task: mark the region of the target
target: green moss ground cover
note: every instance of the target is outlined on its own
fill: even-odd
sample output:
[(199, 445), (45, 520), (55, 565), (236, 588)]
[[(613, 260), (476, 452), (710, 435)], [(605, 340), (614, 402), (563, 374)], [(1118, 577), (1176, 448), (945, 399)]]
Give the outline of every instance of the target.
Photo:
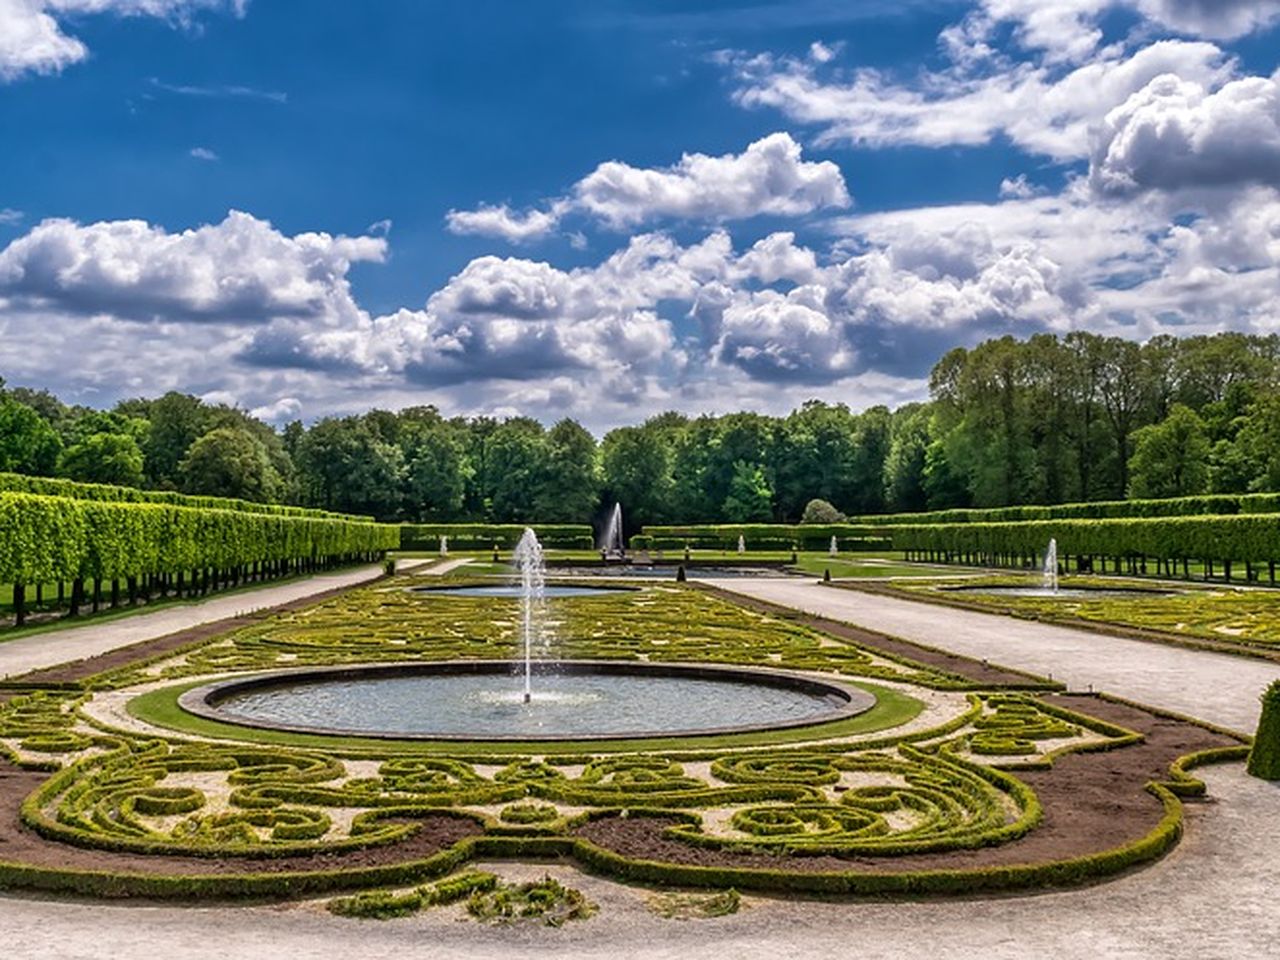
[[(60, 851), (82, 849), (155, 859), (151, 876), (90, 873), (64, 862), (40, 866), (0, 862), (0, 883), (95, 893), (129, 891), (155, 896), (278, 896), (367, 887), (373, 891), (342, 907), (355, 915), (394, 916), (420, 909), (434, 894), (421, 884), (478, 856), (573, 856), (587, 865), (625, 878), (718, 887), (899, 892), (964, 889), (962, 875), (982, 888), (1088, 879), (1157, 855), (1175, 841), (1181, 818), (1174, 794), (1158, 794), (1166, 812), (1157, 830), (1099, 858), (988, 871), (945, 870), (928, 873), (794, 869), (792, 858), (938, 856), (1014, 843), (1036, 829), (1043, 815), (1038, 797), (1015, 770), (1043, 768), (1068, 751), (1125, 748), (1138, 735), (1021, 693), (980, 688), (973, 681), (746, 609), (696, 589), (663, 583), (602, 597), (549, 600), (557, 657), (761, 665), (828, 674), (875, 693), (877, 707), (856, 718), (790, 731), (637, 741), (562, 743), (414, 743), (251, 730), (189, 717), (175, 706), (179, 692), (217, 677), (277, 668), (420, 660), (512, 658), (516, 651), (518, 604), (500, 599), (430, 596), (405, 589), (434, 579), (404, 575), (261, 621), (176, 655), (131, 665), (67, 689), (13, 689), (0, 703), (0, 749), (22, 765), (53, 773), (21, 806), (22, 822)], [(664, 841), (714, 856), (767, 855), (764, 866), (740, 869), (694, 867), (619, 854), (582, 831), (628, 819), (662, 818)], [(154, 687), (127, 701), (130, 714), (155, 725), (145, 734), (97, 712), (95, 696)], [(429, 825), (445, 839), (432, 855), (398, 864), (394, 853)], [(168, 876), (164, 861), (172, 855), (208, 861), (208, 876)], [(935, 723), (900, 730), (936, 692), (944, 698)], [(374, 857), (347, 868), (337, 858), (317, 867), (316, 855)]]

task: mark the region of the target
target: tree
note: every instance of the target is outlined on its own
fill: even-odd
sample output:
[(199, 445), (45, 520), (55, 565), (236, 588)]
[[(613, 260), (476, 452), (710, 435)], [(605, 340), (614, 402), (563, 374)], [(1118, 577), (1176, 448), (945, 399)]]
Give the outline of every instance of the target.
[(411, 421), (400, 426), (400, 442), (405, 468), (405, 518), (411, 521), (448, 520), (456, 519), (461, 515), (467, 476), (461, 448), (449, 427), (437, 419), (436, 421)]
[(544, 470), (535, 499), (534, 512), (536, 519), (546, 522), (584, 522), (593, 514), (599, 503), (600, 487), (597, 448), (594, 437), (573, 419), (562, 419), (546, 434)]
[(128, 434), (100, 433), (91, 435), (64, 450), (58, 460), (58, 474), (75, 481), (139, 487), (143, 480), (143, 455), (136, 440)]
[(1209, 472), (1208, 463), (1210, 448), (1203, 422), (1197, 414), (1185, 405), (1175, 404), (1164, 422), (1139, 429), (1134, 436), (1134, 452), (1129, 467), (1130, 483), (1129, 496), (1137, 498), (1156, 498), (1186, 496), (1204, 492), (1208, 486)]
[(902, 408), (894, 413), (891, 428), (891, 440), (883, 471), (884, 498), (889, 510), (899, 512), (924, 510), (927, 506), (928, 495), (925, 483), (926, 456), (930, 442), (929, 425), (932, 414), (928, 405), (918, 404)]
[(621, 502), (629, 531), (647, 524), (661, 523), (669, 518), (668, 509), (672, 489), (671, 466), (669, 447), (658, 430), (645, 427), (625, 427), (611, 431), (602, 442), (602, 469), (606, 503), (614, 501)]
[(403, 493), (403, 457), (399, 448), (379, 440), (358, 417), (319, 420), (298, 442), (297, 464), (300, 492), (309, 504), (334, 511), (373, 516), (381, 520), (393, 520), (401, 514)]
[(848, 518), (827, 501), (820, 499), (812, 499), (806, 506), (801, 517), (801, 524), (817, 524), (821, 525), (841, 523)]
[(151, 402), (148, 413), (150, 430), (143, 448), (147, 480), (151, 485), (161, 487), (176, 487), (178, 467), (191, 445), (213, 426), (210, 412), (197, 397), (172, 391)]
[(257, 502), (276, 502), (283, 489), (283, 481), (271, 461), (265, 446), (247, 431), (231, 427), (222, 427), (210, 431), (193, 443), (178, 467), (177, 477), (185, 493), (237, 498)]
[(773, 519), (773, 509), (772, 504), (773, 492), (760, 465), (739, 460), (735, 463), (728, 493), (723, 508), (726, 519), (735, 523), (767, 523)]
[(541, 478), (545, 475), (546, 447), (544, 429), (535, 419), (521, 417), (502, 421), (484, 443), (485, 461), (481, 481), (488, 519), (498, 523), (531, 522), (535, 520), (535, 505)]
[(33, 408), (8, 398), (0, 399), (0, 471), (39, 475), (49, 475), (54, 472), (62, 445), (57, 433)]
[(1216, 492), (1280, 492), (1280, 395), (1270, 394), (1259, 399), (1249, 407), (1245, 414), (1235, 419), (1232, 438), (1219, 441), (1213, 448), (1213, 487)]

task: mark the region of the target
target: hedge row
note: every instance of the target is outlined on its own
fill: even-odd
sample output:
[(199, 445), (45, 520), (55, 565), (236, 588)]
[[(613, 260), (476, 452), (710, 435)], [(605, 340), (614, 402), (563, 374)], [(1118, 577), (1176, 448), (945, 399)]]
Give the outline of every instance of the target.
[[(890, 528), (893, 548), (937, 560), (967, 560), (999, 565), (1040, 556), (1051, 539), (1055, 539), (1060, 560), (1076, 556), (1078, 569), (1093, 568), (1092, 558), (1146, 558), (1169, 563), (1186, 560), (1273, 564), (1280, 559), (1280, 515), (1259, 515), (1178, 517), (1107, 520), (1058, 520), (1017, 522), (902, 525)], [(1080, 565), (1080, 558), (1090, 561)]]
[(289, 505), (260, 503), (230, 498), (186, 495), (170, 491), (151, 491), (112, 485), (78, 482), (57, 478), (39, 477), (0, 472), (0, 493), (23, 493), (91, 501), (122, 503), (156, 503), (210, 509), (234, 510), (252, 513), (299, 517), (340, 518), (345, 519), (372, 519)]
[(1061, 519), (1123, 519), (1205, 515), (1214, 516), (1280, 513), (1280, 493), (1259, 494), (1237, 494), (1205, 495), (1163, 499), (1144, 499), (1071, 503), (1048, 506), (1018, 506), (984, 509), (954, 509), (926, 512), (870, 515), (851, 518), (852, 523), (874, 526), (901, 525), (1010, 522)]
[(641, 534), (630, 538), (631, 549), (703, 549), (736, 550), (740, 536), (748, 550), (828, 550), (832, 537), (836, 538), (839, 549), (847, 551), (888, 549), (891, 545), (884, 530), (873, 526), (850, 524), (812, 524), (796, 525), (773, 524), (645, 526)]
[[(406, 550), (439, 551), (442, 536), (447, 537), (448, 548), (468, 550), (497, 548), (510, 549), (516, 545), (527, 527), (522, 524), (440, 523), (436, 524), (406, 524), (401, 527), (401, 547)], [(543, 547), (562, 549), (589, 550), (594, 549), (595, 543), (592, 526), (584, 524), (539, 524), (532, 527)]]
[(17, 585), (129, 579), (190, 574), (194, 578), (203, 571), (234, 572), (234, 578), (283, 574), (291, 564), (319, 565), (346, 559), (368, 558), (399, 546), (399, 528), (361, 520), (264, 514), (159, 504), (97, 501), (15, 493), (0, 493), (0, 581)]

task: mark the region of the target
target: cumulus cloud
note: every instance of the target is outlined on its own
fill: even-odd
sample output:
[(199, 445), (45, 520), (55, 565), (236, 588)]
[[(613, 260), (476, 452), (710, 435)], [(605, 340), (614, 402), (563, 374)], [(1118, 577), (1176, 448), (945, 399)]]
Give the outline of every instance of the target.
[(804, 161), (801, 146), (788, 133), (774, 133), (749, 145), (742, 153), (713, 156), (698, 153), (686, 154), (675, 165), (659, 168), (639, 168), (617, 160), (604, 163), (574, 185), (568, 196), (550, 201), (546, 208), (517, 212), (505, 205), (484, 206), (472, 211), (450, 211), (446, 219), (450, 231), (500, 237), (515, 243), (547, 236), (570, 213), (582, 214), (617, 231), (665, 219), (701, 222), (722, 222), (764, 215), (803, 216), (825, 208), (846, 208), (851, 201), (840, 169), (830, 161)]
[(1190, 81), (1214, 87), (1233, 74), (1232, 60), (1212, 43), (1169, 40), (1156, 42), (1131, 54), (1117, 50), (1064, 72), (1044, 63), (1007, 64), (995, 71), (972, 72), (966, 64), (923, 75), (911, 83), (899, 83), (873, 69), (858, 69), (849, 74), (827, 71), (806, 60), (761, 56), (736, 58), (733, 63), (736, 85), (734, 100), (742, 106), (775, 108), (794, 121), (820, 127), (819, 141), (869, 147), (983, 145), (1002, 135), (1025, 151), (1065, 162), (1088, 155), (1090, 127), (1101, 121), (1109, 111), (1157, 77), (1172, 72)]
[(229, 12), (236, 16), (243, 16), (249, 0), (0, 0), (0, 81), (11, 81), (26, 74), (53, 74), (86, 58), (88, 50), (80, 40), (64, 32), (63, 21), (67, 16), (110, 13), (122, 17), (151, 17), (164, 19), (180, 26), (188, 26), (197, 14), (204, 11)]
[(449, 232), (461, 235), (476, 235), (502, 238), (512, 243), (520, 243), (544, 237), (555, 231), (562, 213), (555, 209), (547, 211), (531, 210), (522, 213), (513, 210), (506, 204), (495, 206), (482, 206), (472, 211), (450, 210), (445, 217)]
[(206, 147), (194, 147), (189, 151), (189, 155), (193, 158), (205, 161), (218, 161), (220, 158), (216, 152)]
[(1123, 194), (1149, 190), (1174, 191), (1256, 183), (1280, 185), (1280, 77), (1251, 77), (1227, 83), (1214, 92), (1202, 84), (1166, 74), (1155, 79), (1108, 114), (1094, 144), (1091, 171), (1094, 185), (1104, 193)]
[(142, 221), (108, 221), (84, 225), (65, 219), (47, 219), (0, 251), (0, 296), (18, 304), (84, 314), (108, 314), (133, 320), (231, 322), (257, 324), (282, 316), (348, 322), (360, 312), (351, 295), (346, 275), (353, 262), (383, 260), (387, 245), (383, 238), (333, 236), (323, 233), (304, 233), (289, 237), (249, 214), (233, 211), (221, 223), (175, 233)]

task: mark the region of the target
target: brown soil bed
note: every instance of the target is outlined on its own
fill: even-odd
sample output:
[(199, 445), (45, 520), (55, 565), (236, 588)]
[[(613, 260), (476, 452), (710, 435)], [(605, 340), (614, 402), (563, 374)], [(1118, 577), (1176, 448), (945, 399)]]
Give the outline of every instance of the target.
[(1015, 773), (1036, 791), (1044, 809), (1043, 823), (1024, 838), (998, 847), (889, 857), (859, 856), (777, 856), (695, 847), (663, 836), (664, 829), (674, 821), (663, 818), (604, 818), (583, 825), (576, 833), (600, 846), (632, 858), (698, 866), (767, 869), (783, 868), (798, 872), (908, 872), (937, 869), (970, 869), (1062, 860), (1100, 852), (1130, 843), (1154, 830), (1164, 811), (1158, 799), (1144, 789), (1148, 782), (1167, 778), (1170, 764), (1180, 756), (1208, 748), (1239, 745), (1239, 741), (1183, 721), (1163, 718), (1130, 706), (1081, 694), (1046, 697), (1050, 702), (1145, 734), (1143, 743), (1106, 752), (1070, 754), (1059, 759), (1051, 770)]
[[(260, 610), (244, 616), (227, 618), (199, 625), (161, 637), (113, 649), (89, 658), (37, 670), (6, 680), (11, 685), (61, 684), (81, 682), (98, 674), (173, 654), (280, 613), (304, 609), (349, 591), (351, 587), (340, 587)], [(50, 641), (56, 644), (56, 633), (50, 635)]]
[(1048, 688), (1057, 687), (1052, 682), (1024, 673), (869, 630), (839, 621), (804, 613), (788, 607), (750, 598), (712, 586), (699, 585), (700, 589), (747, 609), (773, 617), (798, 623), (804, 627), (930, 667), (958, 675), (984, 687), (1010, 686), (1024, 688), (1041, 686)]

